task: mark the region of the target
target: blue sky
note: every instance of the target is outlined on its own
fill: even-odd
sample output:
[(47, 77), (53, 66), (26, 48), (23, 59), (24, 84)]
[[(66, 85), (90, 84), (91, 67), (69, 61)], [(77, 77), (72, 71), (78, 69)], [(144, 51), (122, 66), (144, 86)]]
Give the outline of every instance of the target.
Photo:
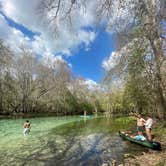
[(103, 68), (102, 67), (102, 61), (106, 58), (108, 58), (111, 52), (114, 51), (113, 37), (111, 36), (106, 32), (102, 31), (98, 31), (97, 34), (97, 36), (93, 42), (94, 43), (91, 43), (89, 47), (90, 47), (89, 50), (86, 51), (84, 47), (80, 47), (74, 55), (67, 58), (66, 59), (68, 62), (72, 64), (73, 73), (77, 76), (82, 76), (82, 77), (91, 79), (97, 82), (99, 82), (103, 77), (105, 72)]
[[(121, 19), (131, 21), (132, 14), (125, 10), (121, 10), (118, 6), (119, 4), (115, 1), (111, 16), (109, 18), (102, 15), (102, 20), (99, 21), (95, 14), (100, 1), (93, 0), (89, 1), (86, 1), (72, 12), (71, 17), (72, 26), (69, 25), (64, 18), (64, 9), (68, 9), (71, 7), (69, 1), (71, 0), (64, 0), (65, 3), (59, 8), (59, 14), (57, 15), (57, 19), (50, 23), (50, 17), (54, 16), (55, 11), (44, 11), (44, 14), (38, 14), (37, 10), (40, 5), (40, 0), (0, 0), (0, 38), (12, 48), (15, 52), (19, 51), (19, 47), (23, 45), (32, 50), (38, 59), (40, 57), (44, 61), (54, 63), (58, 60), (65, 61), (67, 64), (72, 66), (72, 70), (75, 76), (78, 76), (98, 82), (103, 78), (105, 72), (116, 66), (122, 54), (115, 49), (114, 44), (114, 38), (112, 34), (114, 28)], [(120, 25), (121, 30), (127, 27), (125, 23)], [(55, 26), (58, 34), (55, 39)], [(165, 20), (163, 23), (163, 27), (165, 27)], [(121, 49), (122, 53), (125, 47)], [(105, 29), (110, 32), (105, 32)], [(56, 0), (53, 2), (58, 3)]]
[[(72, 52), (72, 56), (70, 56), (64, 57), (65, 60), (72, 65), (72, 70), (75, 76), (79, 76), (85, 78), (91, 79), (97, 82), (99, 82), (103, 77), (105, 72), (103, 68), (102, 67), (102, 61), (106, 58), (108, 58), (110, 54), (114, 49), (113, 36), (112, 36), (107, 32), (102, 29), (97, 29), (89, 28), (93, 31), (96, 31), (97, 35), (93, 42), (86, 48), (84, 44), (81, 44), (76, 50)], [(15, 28), (19, 30), (26, 36), (27, 36), (32, 39), (36, 33), (35, 33), (23, 26), (19, 24), (7, 17), (2, 13), (9, 25), (10, 26)]]
[(3, 17), (4, 15), (5, 20), (7, 21), (8, 25), (17, 29), (24, 33), (25, 35), (31, 38), (34, 38), (32, 37), (36, 34), (35, 33), (25, 27), (20, 24), (17, 23), (13, 20), (8, 17), (2, 12), (0, 10), (0, 13)]
[(75, 76), (78, 76), (98, 82), (103, 78), (105, 72), (102, 66), (103, 61), (109, 59), (110, 55), (114, 50), (114, 41), (113, 37), (109, 33), (104, 30), (105, 28), (94, 25), (95, 10), (94, 2), (90, 3), (87, 7), (87, 13), (82, 13), (78, 10), (72, 26), (73, 26), (74, 31), (70, 32), (66, 27), (64, 23), (60, 22), (59, 32), (60, 36), (58, 39), (54, 38), (52, 34), (48, 28), (48, 24), (41, 24), (41, 19), (36, 13), (35, 8), (36, 10), (37, 1), (28, 0), (30, 2), (19, 0), (2, 0), (2, 6), (0, 9), (0, 23), (1, 27), (0, 32), (0, 37), (10, 46), (17, 50), (20, 44), (24, 43), (33, 50), (36, 55), (40, 55), (46, 58), (50, 58), (54, 60), (58, 58), (65, 61), (72, 66), (72, 70)]

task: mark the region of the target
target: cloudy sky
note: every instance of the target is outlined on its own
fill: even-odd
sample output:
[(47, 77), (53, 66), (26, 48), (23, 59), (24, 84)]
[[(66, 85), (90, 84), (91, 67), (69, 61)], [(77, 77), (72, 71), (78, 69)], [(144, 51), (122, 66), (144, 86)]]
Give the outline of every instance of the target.
[[(0, 38), (4, 40), (15, 52), (19, 51), (19, 46), (24, 45), (32, 50), (39, 58), (50, 59), (53, 61), (57, 58), (68, 63), (72, 68), (73, 73), (77, 76), (80, 76), (86, 79), (91, 80), (98, 82), (102, 79), (104, 74), (104, 70), (109, 70), (113, 66), (116, 61), (114, 46), (114, 42), (113, 35), (104, 30), (104, 24), (97, 27), (96, 20), (95, 10), (97, 1), (93, 0), (89, 2), (86, 8), (86, 13), (83, 8), (76, 10), (72, 14), (72, 26), (70, 27), (64, 22), (56, 22), (58, 26), (57, 31), (57, 35), (55, 35), (55, 29), (47, 22), (49, 18), (52, 13), (47, 13), (45, 18), (43, 18), (37, 8), (41, 0), (0, 0)], [(59, 15), (59, 17), (63, 15), (63, 11)]]

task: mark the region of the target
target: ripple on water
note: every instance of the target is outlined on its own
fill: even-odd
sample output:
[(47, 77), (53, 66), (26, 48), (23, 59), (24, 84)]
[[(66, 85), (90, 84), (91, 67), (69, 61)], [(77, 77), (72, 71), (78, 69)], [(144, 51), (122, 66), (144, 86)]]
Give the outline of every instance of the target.
[(143, 151), (140, 147), (121, 140), (117, 133), (118, 129), (119, 130), (125, 129), (133, 125), (128, 122), (116, 121), (112, 119), (107, 119), (101, 118), (93, 119), (86, 121), (78, 117), (58, 118), (53, 117), (49, 118), (34, 118), (30, 119), (32, 126), (30, 134), (26, 137), (23, 136), (22, 131), (22, 126), (24, 122), (24, 119), (8, 120), (1, 120), (0, 123), (0, 155), (1, 166), (2, 165), (59, 165), (57, 166), (66, 165), (70, 166), (77, 165), (100, 165), (104, 162), (105, 163), (109, 163), (113, 159), (119, 161), (119, 162), (123, 160), (123, 153), (134, 152), (132, 153)]

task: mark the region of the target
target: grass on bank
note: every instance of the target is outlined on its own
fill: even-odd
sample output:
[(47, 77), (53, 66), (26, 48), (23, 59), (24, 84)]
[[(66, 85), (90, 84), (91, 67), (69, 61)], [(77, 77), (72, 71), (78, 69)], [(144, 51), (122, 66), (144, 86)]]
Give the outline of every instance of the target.
[(158, 124), (154, 127), (154, 128), (152, 132), (155, 134), (153, 135), (156, 135), (160, 140), (166, 144), (166, 126), (164, 125), (162, 124), (164, 123), (160, 123)]

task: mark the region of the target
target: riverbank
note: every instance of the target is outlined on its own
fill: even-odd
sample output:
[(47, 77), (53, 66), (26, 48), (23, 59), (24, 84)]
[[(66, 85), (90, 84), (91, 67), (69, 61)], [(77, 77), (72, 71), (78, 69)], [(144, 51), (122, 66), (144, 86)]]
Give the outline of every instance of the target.
[(160, 151), (148, 150), (148, 152), (143, 152), (142, 155), (137, 156), (129, 155), (128, 154), (129, 158), (125, 159), (124, 162), (125, 164), (122, 165), (129, 166), (166, 166), (166, 128), (163, 124), (159, 123), (157, 123), (152, 131), (152, 133), (155, 137), (154, 136), (154, 140), (161, 142), (162, 150)]
[[(70, 114), (72, 113), (68, 114), (62, 114), (54, 112), (31, 112), (29, 113), (1, 113), (0, 115), (0, 119), (16, 119), (23, 118), (23, 119), (27, 118), (31, 118), (44, 117), (55, 117), (70, 116), (75, 116), (84, 115), (82, 114), (77, 113), (79, 114)], [(92, 114), (87, 114), (90, 115)]]

